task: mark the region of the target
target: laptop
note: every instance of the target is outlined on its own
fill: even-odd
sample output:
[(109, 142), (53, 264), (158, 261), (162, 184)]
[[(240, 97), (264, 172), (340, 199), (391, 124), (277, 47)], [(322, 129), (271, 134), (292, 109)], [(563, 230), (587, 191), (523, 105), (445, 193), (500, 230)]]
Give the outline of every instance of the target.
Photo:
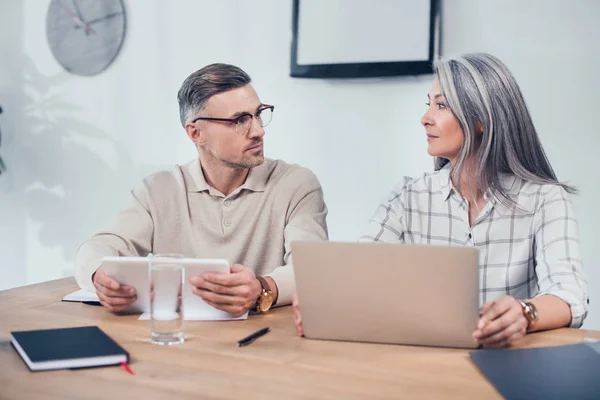
[(371, 243), (313, 242), (292, 242), (292, 251), (297, 290), (305, 337), (313, 339), (320, 339), (463, 348), (478, 348), (477, 344), (472, 335), (479, 317), (479, 287), (478, 250), (470, 247)]

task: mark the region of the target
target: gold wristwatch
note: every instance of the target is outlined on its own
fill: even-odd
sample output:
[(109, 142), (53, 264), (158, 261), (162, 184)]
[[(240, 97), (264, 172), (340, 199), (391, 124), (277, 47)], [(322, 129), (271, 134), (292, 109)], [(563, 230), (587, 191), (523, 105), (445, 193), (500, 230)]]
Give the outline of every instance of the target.
[(537, 309), (533, 303), (529, 302), (519, 301), (520, 304), (523, 309), (523, 313), (526, 318), (528, 321), (528, 325), (527, 330), (529, 331), (537, 322), (539, 318), (538, 314)]
[(269, 310), (273, 304), (274, 298), (273, 293), (270, 288), (265, 278), (257, 276), (262, 288), (261, 293), (257, 299), (256, 312), (263, 313)]

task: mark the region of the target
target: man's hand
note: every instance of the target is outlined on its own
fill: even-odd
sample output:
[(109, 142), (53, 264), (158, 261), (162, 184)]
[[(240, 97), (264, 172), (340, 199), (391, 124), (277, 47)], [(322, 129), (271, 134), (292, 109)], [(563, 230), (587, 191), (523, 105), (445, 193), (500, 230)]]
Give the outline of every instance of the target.
[(96, 289), (96, 294), (98, 295), (101, 305), (113, 312), (119, 312), (124, 310), (131, 304), (137, 300), (137, 295), (135, 289), (132, 287), (121, 285), (115, 280), (105, 274), (102, 266), (93, 274), (93, 282)]
[(292, 299), (293, 314), (293, 318), (296, 329), (298, 336), (303, 336), (303, 325), (301, 315), (300, 313), (298, 300), (297, 293), (294, 293)]
[(230, 267), (231, 274), (205, 273), (199, 276), (191, 277), (190, 282), (193, 287), (193, 293), (201, 297), (206, 303), (235, 317), (241, 316), (254, 306), (262, 291), (262, 286), (251, 269), (240, 264), (235, 264)]
[(515, 341), (525, 336), (527, 332), (528, 321), (519, 302), (513, 296), (504, 296), (496, 300), (491, 301), (483, 305), (480, 310), (480, 317), (473, 335), (478, 343), (486, 347), (508, 347)]

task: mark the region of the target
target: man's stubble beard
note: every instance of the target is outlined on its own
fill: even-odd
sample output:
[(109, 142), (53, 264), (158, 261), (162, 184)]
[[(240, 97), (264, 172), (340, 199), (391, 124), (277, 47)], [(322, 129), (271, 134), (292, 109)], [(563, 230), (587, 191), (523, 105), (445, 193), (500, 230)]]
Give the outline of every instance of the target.
[(264, 153), (261, 152), (259, 155), (245, 156), (240, 160), (235, 162), (224, 160), (220, 160), (225, 163), (229, 166), (233, 168), (245, 169), (252, 168), (256, 167), (260, 165), (264, 162)]

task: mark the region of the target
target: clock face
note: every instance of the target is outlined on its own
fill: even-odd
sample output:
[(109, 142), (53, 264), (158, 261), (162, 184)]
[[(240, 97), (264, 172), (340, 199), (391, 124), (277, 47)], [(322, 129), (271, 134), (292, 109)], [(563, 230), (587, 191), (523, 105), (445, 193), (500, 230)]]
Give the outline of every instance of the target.
[(116, 58), (123, 44), (126, 28), (126, 18), (123, 0), (52, 0), (47, 13), (47, 36), (50, 48), (57, 61), (68, 71), (75, 74), (87, 76), (95, 75), (106, 69)]

